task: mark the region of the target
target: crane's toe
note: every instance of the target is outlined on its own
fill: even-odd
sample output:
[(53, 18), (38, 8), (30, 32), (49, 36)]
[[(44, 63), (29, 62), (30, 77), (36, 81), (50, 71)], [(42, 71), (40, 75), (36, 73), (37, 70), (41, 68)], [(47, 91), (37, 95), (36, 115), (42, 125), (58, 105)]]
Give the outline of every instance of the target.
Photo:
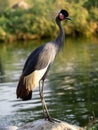
[(57, 119), (53, 118), (49, 116), (50, 117), (45, 118), (45, 120), (47, 120), (51, 122), (55, 123), (58, 122), (56, 123), (61, 123), (61, 121)]

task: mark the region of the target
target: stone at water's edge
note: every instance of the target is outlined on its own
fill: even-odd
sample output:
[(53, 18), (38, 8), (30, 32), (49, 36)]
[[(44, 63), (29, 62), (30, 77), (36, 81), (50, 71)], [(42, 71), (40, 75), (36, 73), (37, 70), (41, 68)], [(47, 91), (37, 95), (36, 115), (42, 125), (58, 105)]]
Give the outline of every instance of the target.
[(18, 130), (18, 127), (14, 126), (5, 126), (7, 127), (0, 126), (0, 130)]
[(20, 130), (83, 130), (85, 129), (74, 125), (72, 125), (66, 122), (61, 121), (60, 123), (56, 122), (52, 122), (42, 119), (35, 121), (31, 123), (27, 124), (19, 129)]
[(85, 129), (78, 126), (72, 125), (66, 122), (60, 121), (60, 123), (58, 122), (52, 122), (42, 119), (35, 121), (31, 123), (29, 123), (24, 126), (20, 128), (19, 128), (15, 126), (1, 127), (0, 126), (0, 130), (83, 130)]

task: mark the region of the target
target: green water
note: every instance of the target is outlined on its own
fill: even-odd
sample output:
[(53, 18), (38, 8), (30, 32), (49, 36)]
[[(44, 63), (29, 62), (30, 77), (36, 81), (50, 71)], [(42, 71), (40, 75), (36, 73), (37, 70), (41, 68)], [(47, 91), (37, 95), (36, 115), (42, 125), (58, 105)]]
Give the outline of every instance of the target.
[[(98, 40), (96, 39), (74, 39), (68, 38), (70, 39), (66, 39), (64, 49), (57, 57), (47, 77), (45, 84), (44, 93), (47, 104), (50, 114), (52, 117), (60, 119), (77, 125), (84, 126), (89, 122), (89, 118), (94, 114), (91, 113), (94, 113), (96, 118), (98, 118)], [(9, 44), (9, 43), (0, 44), (0, 125), (14, 125), (21, 126), (28, 122), (31, 122), (40, 118), (43, 118), (41, 102), (40, 101), (38, 89), (33, 92), (32, 100), (28, 101), (22, 101), (16, 98), (16, 87), (24, 64), (27, 57), (33, 49), (46, 41), (31, 41), (33, 42), (17, 43), (13, 43)]]

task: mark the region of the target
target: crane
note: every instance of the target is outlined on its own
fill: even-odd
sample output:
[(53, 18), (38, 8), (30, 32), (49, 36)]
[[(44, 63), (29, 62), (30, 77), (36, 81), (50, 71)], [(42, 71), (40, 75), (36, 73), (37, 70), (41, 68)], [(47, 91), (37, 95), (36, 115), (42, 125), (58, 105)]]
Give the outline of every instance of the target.
[(24, 65), (22, 73), (20, 77), (16, 92), (17, 98), (21, 98), (23, 100), (30, 100), (32, 97), (32, 92), (39, 84), (39, 90), (40, 98), (42, 103), (44, 118), (50, 120), (48, 121), (52, 121), (52, 119), (47, 108), (45, 101), (43, 92), (44, 86), (44, 82), (48, 72), (58, 52), (63, 48), (64, 44), (65, 35), (64, 30), (61, 24), (61, 20), (62, 21), (66, 19), (66, 20), (70, 20), (68, 12), (66, 10), (62, 9), (58, 14), (56, 17), (55, 21), (59, 28), (59, 33), (55, 40), (52, 41), (44, 44), (35, 49), (28, 57)]

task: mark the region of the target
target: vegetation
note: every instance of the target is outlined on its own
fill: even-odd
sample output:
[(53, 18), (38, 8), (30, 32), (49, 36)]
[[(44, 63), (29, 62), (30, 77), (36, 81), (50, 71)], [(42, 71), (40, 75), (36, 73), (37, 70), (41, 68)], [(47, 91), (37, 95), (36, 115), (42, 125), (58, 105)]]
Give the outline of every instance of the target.
[[(30, 5), (28, 9), (19, 8), (15, 9), (13, 9), (11, 3), (15, 4), (14, 0), (9, 0), (11, 2), (8, 2), (8, 0), (5, 0), (4, 1), (4, 3), (0, 5), (0, 39), (1, 41), (10, 40), (10, 41), (17, 40), (23, 40), (40, 38), (47, 37), (53, 37), (57, 35), (57, 33), (58, 29), (56, 29), (55, 20), (54, 21), (57, 12), (62, 8), (66, 9), (69, 13), (71, 18), (72, 18), (72, 22), (66, 22), (62, 23), (65, 25), (66, 24), (68, 25), (64, 27), (66, 34), (66, 35), (77, 36), (81, 35), (84, 36), (89, 37), (93, 35), (98, 35), (98, 1), (94, 0), (73, 0), (60, 0), (62, 1), (57, 0), (53, 0), (49, 1), (45, 0), (25, 0), (25, 2), (29, 5)], [(2, 1), (0, 2), (1, 3), (2, 3)], [(53, 30), (55, 29), (56, 31)]]

